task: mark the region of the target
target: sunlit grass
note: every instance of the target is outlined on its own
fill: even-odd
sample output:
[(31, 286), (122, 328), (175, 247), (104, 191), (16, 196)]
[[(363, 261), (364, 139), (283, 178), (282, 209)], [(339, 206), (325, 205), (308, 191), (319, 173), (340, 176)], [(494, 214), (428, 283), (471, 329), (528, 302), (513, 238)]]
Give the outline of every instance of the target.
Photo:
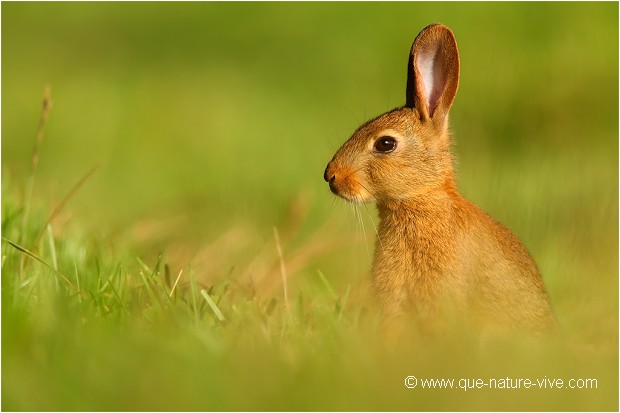
[[(176, 275), (166, 268), (164, 257), (148, 264), (126, 252), (116, 255), (98, 240), (55, 237), (57, 267), (68, 275), (72, 284), (59, 282), (54, 271), (48, 267), (55, 254), (51, 248), (41, 248), (39, 258), (49, 265), (29, 259), (21, 276), (18, 267), (22, 252), (5, 244), (3, 251), (3, 407), (7, 409), (162, 410), (263, 409), (604, 409), (614, 408), (617, 383), (615, 359), (616, 343), (607, 331), (614, 325), (599, 318), (594, 326), (567, 326), (563, 339), (540, 343), (498, 340), (481, 345), (463, 330), (438, 340), (430, 336), (421, 341), (401, 341), (390, 347), (379, 340), (375, 320), (353, 286), (342, 292), (332, 286), (323, 272), (298, 274), (311, 284), (296, 289), (289, 307), (285, 306), (281, 284), (274, 281), (273, 292), (258, 295), (251, 284), (225, 278), (211, 285), (190, 266), (183, 269), (175, 289)], [(407, 390), (403, 385), (404, 376), (412, 374), (421, 377), (475, 378), (502, 377), (597, 378), (600, 387), (595, 390), (513, 390), (509, 391)], [(564, 318), (577, 310), (559, 309), (558, 316)], [(5, 222), (4, 233), (11, 233), (11, 222)], [(276, 261), (275, 244), (270, 257)], [(599, 311), (590, 306), (589, 315)]]

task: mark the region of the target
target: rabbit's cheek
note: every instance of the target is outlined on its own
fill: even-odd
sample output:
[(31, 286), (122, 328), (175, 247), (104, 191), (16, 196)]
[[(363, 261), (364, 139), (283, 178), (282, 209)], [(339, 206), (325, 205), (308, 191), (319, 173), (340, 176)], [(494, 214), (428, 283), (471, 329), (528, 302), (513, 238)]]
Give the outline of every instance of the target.
[(370, 191), (370, 185), (364, 181), (359, 177), (352, 185), (354, 190), (353, 192), (355, 195), (355, 201), (362, 202), (371, 202), (376, 199)]

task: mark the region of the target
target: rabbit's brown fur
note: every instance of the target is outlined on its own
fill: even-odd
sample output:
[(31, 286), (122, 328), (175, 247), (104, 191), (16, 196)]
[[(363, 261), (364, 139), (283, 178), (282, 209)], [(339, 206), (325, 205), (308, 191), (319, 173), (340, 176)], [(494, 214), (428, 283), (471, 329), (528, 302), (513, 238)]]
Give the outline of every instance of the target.
[[(455, 182), (447, 123), (448, 113), (457, 91), (459, 76), (459, 57), (454, 35), (447, 27), (436, 24), (424, 29), (415, 40), (410, 53), (406, 105), (386, 113), (362, 125), (334, 156), (326, 168), (325, 177), (334, 193), (353, 202), (377, 202), (380, 221), (372, 271), (372, 280), (378, 297), (388, 315), (413, 314), (425, 324), (440, 323), (445, 310), (450, 308), (468, 320), (485, 325), (531, 330), (545, 330), (554, 326), (555, 321), (537, 266), (525, 248), (509, 230), (459, 194)], [(390, 151), (379, 150), (378, 140), (388, 137), (397, 145)]]

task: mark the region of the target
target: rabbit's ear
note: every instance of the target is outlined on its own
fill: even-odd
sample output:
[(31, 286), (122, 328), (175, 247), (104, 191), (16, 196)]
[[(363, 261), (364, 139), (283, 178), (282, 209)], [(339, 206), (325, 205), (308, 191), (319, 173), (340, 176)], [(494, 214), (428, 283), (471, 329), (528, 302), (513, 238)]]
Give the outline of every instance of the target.
[(432, 119), (436, 125), (443, 125), (456, 94), (459, 80), (459, 56), (456, 42), (453, 32), (445, 26), (438, 24), (433, 24), (422, 30), (416, 38), (412, 46), (409, 59), (406, 96), (407, 96), (406, 106), (417, 108), (422, 120)]

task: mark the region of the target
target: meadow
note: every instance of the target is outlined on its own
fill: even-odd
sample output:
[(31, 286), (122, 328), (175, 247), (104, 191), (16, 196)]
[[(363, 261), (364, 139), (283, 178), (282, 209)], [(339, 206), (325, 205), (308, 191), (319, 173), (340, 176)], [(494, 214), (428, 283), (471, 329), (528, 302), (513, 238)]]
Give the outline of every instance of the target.
[[(173, 410), (618, 410), (618, 3), (3, 3), (2, 7), (2, 410)], [(461, 192), (513, 230), (530, 250), (541, 270), (562, 331), (560, 337), (535, 342), (512, 336), (482, 344), (468, 331), (455, 331), (447, 337), (406, 337), (388, 345), (383, 341), (367, 284), (377, 216), (372, 205), (355, 208), (331, 195), (321, 174), (336, 149), (365, 120), (404, 103), (407, 55), (414, 36), (430, 22), (443, 22), (455, 31), (461, 56), (461, 84), (450, 116)], [(486, 379), (503, 377), (539, 379), (596, 379), (596, 389), (407, 389), (405, 376), (423, 378)]]

